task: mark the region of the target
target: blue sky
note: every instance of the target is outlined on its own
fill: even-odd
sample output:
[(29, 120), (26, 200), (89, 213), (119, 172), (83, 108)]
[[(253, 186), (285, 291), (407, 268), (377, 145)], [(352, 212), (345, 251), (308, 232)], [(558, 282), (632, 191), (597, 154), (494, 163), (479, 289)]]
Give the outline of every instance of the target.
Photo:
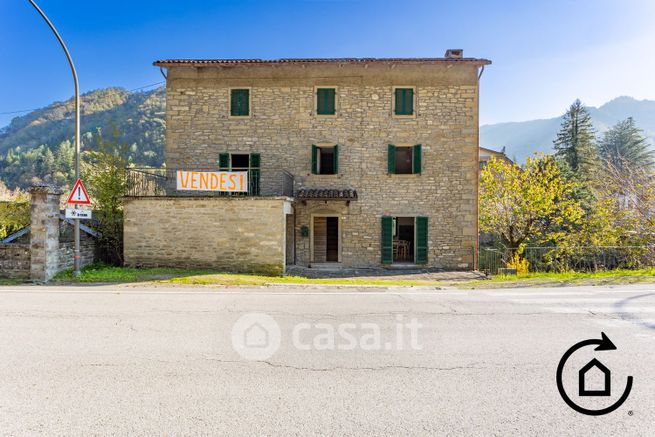
[[(447, 48), (464, 48), (466, 56), (485, 57), (494, 61), (484, 72), (481, 85), (481, 123), (515, 121), (559, 115), (571, 101), (578, 97), (594, 107), (623, 94), (642, 99), (655, 99), (655, 25), (655, 0), (456, 1), (316, 0), (293, 1), (259, 0), (228, 1), (74, 0), (36, 0), (59, 29), (73, 55), (79, 73), (82, 92), (111, 85), (132, 89), (162, 81), (159, 71), (150, 64), (159, 58), (225, 58), (442, 56)], [(53, 36), (27, 0), (0, 0), (0, 113), (40, 107), (72, 96), (72, 83), (65, 59)], [(15, 114), (0, 114), (0, 126), (6, 125)]]

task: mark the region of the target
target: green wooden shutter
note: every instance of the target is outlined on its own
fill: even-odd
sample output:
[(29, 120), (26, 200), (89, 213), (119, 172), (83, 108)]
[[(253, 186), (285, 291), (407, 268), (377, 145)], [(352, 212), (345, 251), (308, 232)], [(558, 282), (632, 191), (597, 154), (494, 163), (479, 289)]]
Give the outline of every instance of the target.
[(231, 92), (230, 112), (231, 116), (249, 116), (249, 89), (232, 89)]
[(413, 173), (415, 174), (419, 174), (421, 173), (422, 165), (422, 147), (419, 143), (418, 145), (413, 146), (413, 151), (412, 155), (413, 163)]
[(403, 95), (403, 89), (397, 88), (395, 90), (395, 114), (400, 116), (403, 112), (403, 106), (404, 102)]
[(219, 168), (222, 170), (228, 170), (230, 166), (230, 154), (228, 153), (220, 153), (219, 156)]
[(391, 174), (395, 174), (396, 170), (396, 148), (394, 145), (390, 144), (388, 146), (388, 173)]
[(317, 114), (322, 115), (334, 115), (336, 111), (336, 107), (335, 103), (336, 97), (336, 90), (333, 88), (317, 88)]
[(312, 145), (311, 152), (311, 173), (313, 174), (317, 174), (318, 172), (318, 148), (316, 145)]
[(250, 191), (249, 189), (251, 195), (260, 195), (260, 189), (261, 169), (260, 171), (261, 158), (259, 153), (251, 153), (249, 157), (249, 164), (250, 168), (249, 173), (249, 181)]
[(334, 174), (338, 174), (339, 172), (339, 145), (335, 145), (334, 147), (333, 162)]
[(395, 115), (414, 115), (414, 90), (411, 88), (395, 88)]
[(405, 101), (405, 114), (408, 115), (413, 115), (414, 113), (414, 98), (413, 93), (414, 95), (414, 90), (410, 88), (409, 88), (405, 90), (405, 97), (404, 95)]
[(428, 217), (416, 217), (416, 264), (426, 264), (428, 260)]
[(238, 116), (239, 114), (239, 96), (237, 90), (231, 90), (230, 112), (231, 117), (232, 116)]
[(383, 216), (381, 219), (381, 260), (382, 264), (393, 264), (393, 221), (392, 217), (388, 216)]
[(260, 167), (260, 160), (261, 162), (260, 154), (258, 153), (251, 153), (249, 158), (250, 162), (250, 167), (259, 169)]

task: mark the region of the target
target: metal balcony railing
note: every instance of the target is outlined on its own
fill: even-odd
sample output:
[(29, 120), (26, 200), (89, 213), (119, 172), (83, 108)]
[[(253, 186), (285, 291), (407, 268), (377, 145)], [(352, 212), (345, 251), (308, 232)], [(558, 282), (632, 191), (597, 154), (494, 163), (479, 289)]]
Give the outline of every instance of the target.
[(247, 172), (247, 191), (236, 192), (216, 191), (202, 191), (178, 189), (177, 182), (178, 171), (216, 172), (227, 171), (215, 168), (193, 169), (186, 168), (182, 169), (172, 168), (126, 168), (125, 173), (125, 197), (178, 197), (201, 196), (223, 197), (236, 196), (282, 196), (293, 197), (293, 175), (286, 171), (280, 171), (276, 172), (266, 171), (262, 178), (262, 170), (258, 168), (231, 168), (230, 172)]

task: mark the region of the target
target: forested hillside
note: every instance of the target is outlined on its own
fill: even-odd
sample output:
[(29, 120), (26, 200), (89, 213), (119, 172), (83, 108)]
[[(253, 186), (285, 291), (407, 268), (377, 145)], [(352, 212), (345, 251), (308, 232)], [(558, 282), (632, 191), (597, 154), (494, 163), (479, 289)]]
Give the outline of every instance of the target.
[[(65, 102), (56, 102), (46, 107), (13, 119), (11, 123), (0, 131), (0, 178), (10, 188), (20, 187), (24, 188), (36, 182), (54, 182), (64, 186), (70, 184), (73, 177), (74, 135), (74, 104), (72, 99)], [(92, 91), (82, 96), (81, 114), (82, 151), (94, 148), (92, 135), (98, 129), (108, 133), (115, 127), (120, 133), (120, 139), (129, 145), (129, 161), (137, 165), (160, 166), (163, 162), (163, 150), (165, 138), (165, 89), (161, 87), (151, 91), (132, 93), (120, 88), (109, 88)]]

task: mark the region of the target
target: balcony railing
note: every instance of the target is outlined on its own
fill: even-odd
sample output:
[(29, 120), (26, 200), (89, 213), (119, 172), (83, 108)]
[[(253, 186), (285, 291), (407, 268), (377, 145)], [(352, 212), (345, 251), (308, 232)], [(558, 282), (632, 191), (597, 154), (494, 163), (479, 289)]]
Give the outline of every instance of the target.
[(174, 196), (178, 197), (201, 196), (223, 197), (256, 196), (282, 196), (293, 197), (293, 175), (286, 171), (271, 172), (262, 170), (258, 168), (231, 168), (230, 172), (247, 172), (247, 191), (234, 192), (220, 191), (202, 191), (178, 189), (177, 182), (178, 171), (214, 172), (227, 171), (214, 168), (195, 169), (159, 168), (127, 168), (125, 172), (125, 197), (167, 197)]

